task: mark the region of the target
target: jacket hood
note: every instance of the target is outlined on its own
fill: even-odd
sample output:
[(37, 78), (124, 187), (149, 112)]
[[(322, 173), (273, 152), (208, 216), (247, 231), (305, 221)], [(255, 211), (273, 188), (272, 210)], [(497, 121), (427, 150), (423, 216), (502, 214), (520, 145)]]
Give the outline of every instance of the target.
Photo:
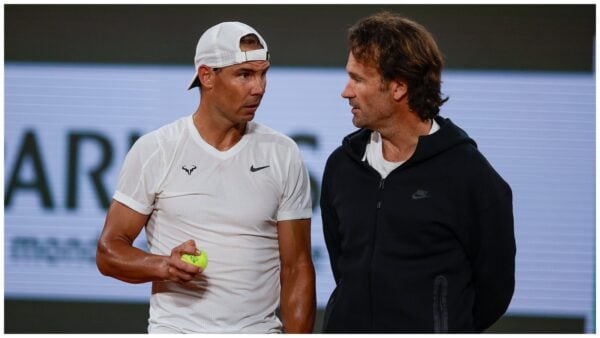
[[(467, 143), (477, 147), (475, 141), (469, 137), (467, 133), (453, 123), (450, 119), (437, 116), (434, 120), (439, 124), (440, 129), (432, 135), (425, 135), (419, 137), (415, 153), (405, 162), (404, 166), (406, 166), (421, 162), (457, 146)], [(358, 161), (362, 161), (372, 130), (362, 128), (346, 136), (342, 143), (342, 148)]]

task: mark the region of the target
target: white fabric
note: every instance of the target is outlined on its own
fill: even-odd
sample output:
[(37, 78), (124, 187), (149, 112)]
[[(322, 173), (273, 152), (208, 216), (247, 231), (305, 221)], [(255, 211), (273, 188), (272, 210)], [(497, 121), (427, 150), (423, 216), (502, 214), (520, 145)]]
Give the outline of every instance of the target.
[(256, 50), (245, 51), (241, 52), (237, 52), (234, 57), (235, 57), (235, 62), (238, 64), (247, 62), (252, 61), (263, 61), (268, 60), (269, 55), (267, 50), (263, 49), (258, 49)]
[(224, 22), (211, 27), (204, 32), (197, 43), (196, 52), (194, 60), (196, 71), (202, 65), (206, 65), (210, 67), (223, 67), (247, 61), (238, 58), (240, 52), (244, 52), (240, 48), (240, 42), (241, 38), (252, 33), (257, 36), (263, 48), (263, 53), (254, 52), (254, 56), (251, 60), (267, 60), (268, 54), (268, 48), (266, 42), (258, 32), (250, 26), (240, 22)]
[[(371, 134), (370, 140), (366, 148), (365, 154), (362, 160), (367, 162), (380, 174), (383, 179), (387, 177), (392, 171), (402, 165), (406, 161), (394, 162), (388, 161), (384, 158), (383, 153), (382, 139), (379, 132), (373, 131)], [(430, 135), (441, 129), (439, 125), (434, 119), (429, 134)]]
[(246, 133), (235, 146), (224, 152), (219, 151), (204, 141), (197, 131), (190, 116), (178, 120), (140, 138), (127, 155), (114, 197), (118, 201), (143, 214), (151, 214), (146, 230), (149, 249), (152, 254), (169, 255), (173, 247), (193, 238), (197, 247), (206, 251), (209, 261), (203, 280), (193, 282), (186, 287), (170, 282), (154, 282), (150, 304), (149, 332), (161, 332), (264, 333), (281, 331), (281, 323), (274, 313), (279, 303), (280, 283), (280, 267), (276, 221), (308, 218), (312, 216), (309, 178), (298, 148), (292, 139), (255, 122), (248, 123)]

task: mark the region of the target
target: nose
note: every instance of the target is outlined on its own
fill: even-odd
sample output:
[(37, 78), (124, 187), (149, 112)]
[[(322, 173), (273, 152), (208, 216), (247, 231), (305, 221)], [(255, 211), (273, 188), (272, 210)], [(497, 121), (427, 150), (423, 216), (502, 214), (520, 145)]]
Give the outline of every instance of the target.
[(350, 81), (349, 81), (342, 92), (341, 95), (343, 98), (349, 99), (355, 96), (350, 84)]
[(264, 95), (264, 94), (266, 90), (266, 77), (256, 77), (254, 82), (252, 86), (251, 95), (260, 95), (260, 96)]

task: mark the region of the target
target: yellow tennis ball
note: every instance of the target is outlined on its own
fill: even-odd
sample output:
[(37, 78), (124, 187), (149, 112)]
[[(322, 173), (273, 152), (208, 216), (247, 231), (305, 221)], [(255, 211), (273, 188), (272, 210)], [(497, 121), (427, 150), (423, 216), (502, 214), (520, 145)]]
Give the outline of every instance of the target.
[(203, 269), (204, 270), (206, 269), (208, 262), (208, 258), (206, 252), (198, 249), (197, 254), (198, 255), (184, 254), (181, 256), (181, 260), (187, 263), (194, 265)]

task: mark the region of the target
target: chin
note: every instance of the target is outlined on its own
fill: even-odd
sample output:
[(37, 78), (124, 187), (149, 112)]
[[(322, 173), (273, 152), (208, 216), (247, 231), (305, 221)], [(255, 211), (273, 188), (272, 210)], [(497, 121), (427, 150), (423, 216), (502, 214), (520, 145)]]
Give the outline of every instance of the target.
[(358, 128), (362, 128), (366, 126), (365, 125), (363, 122), (356, 118), (353, 118), (352, 121), (353, 125)]
[(242, 118), (242, 122), (244, 123), (249, 122), (253, 120), (255, 116), (255, 114), (249, 114), (251, 115), (247, 115)]

